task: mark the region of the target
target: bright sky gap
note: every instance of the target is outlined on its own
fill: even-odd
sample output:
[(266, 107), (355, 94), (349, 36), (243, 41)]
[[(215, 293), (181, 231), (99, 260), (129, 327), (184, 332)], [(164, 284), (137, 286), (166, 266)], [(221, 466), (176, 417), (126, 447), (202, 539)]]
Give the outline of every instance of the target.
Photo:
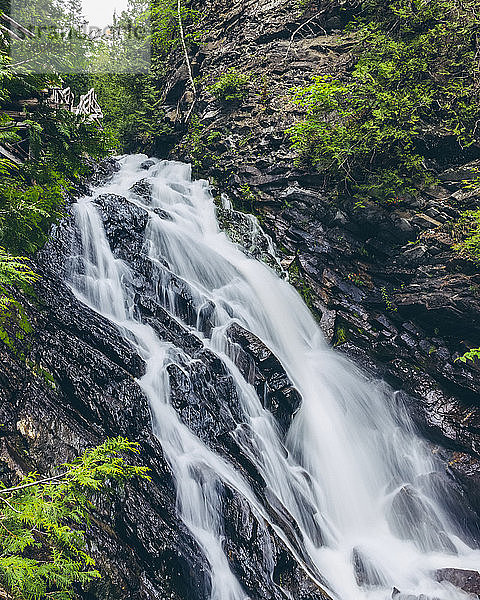
[(83, 13), (88, 22), (93, 26), (103, 27), (112, 24), (112, 16), (115, 11), (118, 15), (127, 8), (128, 0), (82, 0)]

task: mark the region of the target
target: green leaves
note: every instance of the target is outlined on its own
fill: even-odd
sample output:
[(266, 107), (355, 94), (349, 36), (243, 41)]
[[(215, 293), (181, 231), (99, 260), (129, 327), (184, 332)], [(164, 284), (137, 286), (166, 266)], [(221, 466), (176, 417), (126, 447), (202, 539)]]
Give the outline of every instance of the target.
[[(0, 315), (3, 320), (8, 314), (13, 319), (19, 316), (20, 306), (14, 303), (10, 292), (13, 285), (23, 287), (34, 282), (36, 277), (23, 255), (32, 255), (45, 243), (50, 227), (62, 214), (68, 193), (90, 169), (87, 155), (94, 159), (107, 155), (112, 148), (108, 138), (99, 128), (67, 110), (54, 110), (40, 103), (24, 117), (20, 129), (8, 116), (0, 115), (0, 144), (18, 144), (25, 154), (28, 149), (29, 157), (21, 166), (8, 159), (0, 158)], [(30, 98), (38, 98), (49, 79), (47, 75), (14, 75), (9, 72), (10, 60), (0, 51), (0, 76), (3, 86), (0, 96), (0, 103), (13, 103)], [(11, 347), (11, 340), (2, 328), (0, 323), (0, 339)]]
[(351, 25), (357, 36), (356, 64), (350, 76), (341, 81), (323, 77), (314, 78), (312, 85), (294, 92), (293, 101), (305, 110), (307, 118), (290, 129), (291, 140), (299, 155), (299, 160), (313, 164), (342, 192), (371, 196), (387, 202), (409, 194), (432, 182), (433, 176), (425, 167), (420, 143), (423, 132), (433, 128), (441, 128), (445, 135), (454, 136), (458, 142), (458, 151), (474, 143), (480, 112), (478, 97), (477, 33), (480, 23), (480, 1), (435, 0), (389, 1), (368, 0), (361, 3), (361, 18)]
[(460, 219), (454, 226), (456, 236), (459, 241), (454, 247), (457, 252), (464, 257), (480, 265), (480, 210), (470, 210), (463, 213)]
[(480, 348), (475, 348), (477, 349), (472, 349), (456, 360), (458, 360), (465, 363), (470, 360), (471, 361), (480, 360)]
[(127, 463), (123, 453), (138, 453), (138, 445), (122, 437), (118, 437), (86, 452), (71, 463), (64, 464), (59, 467), (60, 473), (43, 479), (36, 473), (31, 473), (20, 481), (18, 485), (8, 488), (0, 483), (0, 583), (16, 598), (24, 600), (37, 600), (43, 598), (55, 598), (59, 600), (70, 600), (74, 598), (73, 585), (78, 584), (83, 585), (101, 575), (94, 567), (94, 560), (86, 551), (85, 528), (91, 509), (90, 497), (94, 494), (105, 493), (113, 481), (123, 481), (136, 477), (148, 479), (147, 468)]
[(249, 79), (248, 75), (243, 74), (232, 68), (220, 76), (207, 90), (214, 95), (219, 102), (230, 103), (240, 101), (244, 99), (248, 93), (248, 89)]
[(32, 271), (29, 265), (29, 260), (25, 257), (15, 257), (6, 252), (4, 248), (0, 247), (0, 289), (6, 286), (17, 285), (21, 286), (26, 284), (30, 284), (37, 280), (38, 276)]
[(0, 339), (5, 340), (6, 334), (1, 326), (2, 320), (6, 315), (11, 315), (11, 310), (14, 306), (19, 311), (18, 303), (11, 297), (9, 290), (12, 286), (19, 287), (24, 289), (38, 279), (38, 275), (32, 271), (29, 261), (26, 257), (15, 257), (8, 253), (4, 248), (0, 247)]

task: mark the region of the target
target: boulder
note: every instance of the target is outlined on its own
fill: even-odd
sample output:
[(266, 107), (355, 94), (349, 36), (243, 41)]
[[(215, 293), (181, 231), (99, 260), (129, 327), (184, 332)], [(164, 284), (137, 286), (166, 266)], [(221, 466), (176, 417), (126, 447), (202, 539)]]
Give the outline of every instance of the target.
[(273, 353), (259, 338), (236, 323), (232, 323), (228, 329), (226, 335), (230, 342), (236, 346), (236, 350), (232, 353), (234, 362), (248, 382), (252, 383), (256, 390), (259, 397), (264, 402), (264, 407), (273, 414), (283, 434), (287, 432), (293, 417), (301, 403), (301, 396), (292, 383), (281, 363)]
[(440, 569), (435, 572), (436, 581), (442, 582), (444, 581), (452, 584), (467, 593), (475, 595), (477, 598), (480, 597), (480, 572), (471, 570), (451, 568), (443, 568), (445, 569)]
[(389, 524), (393, 532), (402, 539), (411, 540), (423, 552), (435, 551), (440, 552), (456, 553), (455, 547), (443, 529), (440, 521), (431, 507), (423, 500), (415, 489), (409, 485), (405, 485), (394, 495), (389, 514)]

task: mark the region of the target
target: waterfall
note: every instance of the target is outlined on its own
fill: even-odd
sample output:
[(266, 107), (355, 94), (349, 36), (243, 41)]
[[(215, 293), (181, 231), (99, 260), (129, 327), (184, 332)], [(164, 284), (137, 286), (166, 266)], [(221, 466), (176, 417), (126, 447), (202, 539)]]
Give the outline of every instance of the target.
[[(214, 202), (207, 181), (192, 181), (190, 165), (155, 160), (147, 171), (139, 167), (146, 157), (139, 155), (120, 158), (121, 168), (110, 182), (74, 204), (75, 220), (79, 235), (78, 249), (73, 248), (67, 279), (77, 297), (114, 323), (146, 363), (146, 374), (138, 381), (150, 403), (154, 430), (175, 477), (178, 513), (202, 549), (210, 565), (213, 600), (242, 600), (249, 597), (232, 571), (223, 546), (224, 526), (221, 509), (221, 485), (227, 484), (249, 503), (254, 514), (270, 523), (312, 578), (321, 573), (323, 586), (333, 598), (341, 600), (388, 600), (395, 586), (405, 599), (410, 594), (448, 600), (468, 597), (449, 584), (436, 582), (432, 574), (437, 568), (478, 568), (480, 552), (471, 548), (468, 537), (462, 536), (454, 515), (449, 515), (434, 484), (436, 472), (442, 469), (428, 445), (417, 436), (399, 397), (382, 384), (371, 380), (346, 359), (328, 347), (319, 328), (298, 293), (271, 268), (248, 255), (219, 229)], [(119, 194), (149, 215), (141, 251), (151, 265), (156, 300), (179, 323), (183, 318), (171, 290), (171, 275), (188, 287), (197, 313), (195, 323), (183, 323), (209, 351), (219, 357), (233, 378), (243, 422), (248, 425), (252, 438), (245, 449), (265, 481), (269, 496), (276, 499), (295, 520), (303, 545), (300, 553), (233, 463), (217, 454), (184, 424), (170, 401), (169, 367), (175, 365), (184, 373), (189, 359), (181, 349), (159, 337), (152, 325), (143, 321), (138, 309), (132, 267), (111, 250), (96, 199), (102, 193)], [(241, 373), (235, 361), (236, 348), (226, 333), (233, 322), (256, 335), (275, 354), (303, 399), (285, 436), (270, 412), (265, 409), (252, 384)], [(152, 188), (151, 196), (145, 199), (131, 190), (132, 185), (145, 178)], [(211, 328), (203, 327), (201, 314), (207, 305), (211, 307)], [(365, 581), (360, 581), (354, 569), (361, 563)]]

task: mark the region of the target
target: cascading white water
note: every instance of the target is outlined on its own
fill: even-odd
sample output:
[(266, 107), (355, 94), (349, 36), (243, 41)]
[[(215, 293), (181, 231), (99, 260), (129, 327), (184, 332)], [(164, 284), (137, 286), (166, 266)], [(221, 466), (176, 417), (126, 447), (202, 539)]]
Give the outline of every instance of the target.
[[(147, 173), (139, 168), (145, 157), (140, 155), (121, 158), (122, 167), (109, 184), (94, 193), (118, 193), (150, 213), (144, 247), (153, 263), (160, 261), (190, 286), (199, 314), (206, 301), (214, 303), (214, 328), (208, 337), (197, 331), (201, 341), (224, 361), (234, 378), (245, 422), (250, 425), (255, 449), (244, 447), (266, 481), (270, 493), (277, 497), (296, 521), (302, 533), (305, 553), (328, 582), (328, 592), (342, 600), (390, 600), (393, 586), (406, 593), (453, 600), (467, 597), (451, 585), (434, 582), (432, 571), (443, 567), (479, 568), (480, 551), (471, 549), (453, 533), (454, 528), (426, 477), (438, 468), (428, 446), (415, 435), (407, 415), (386, 387), (370, 381), (350, 363), (328, 348), (306, 305), (292, 287), (267, 266), (249, 257), (218, 228), (213, 200), (206, 181), (191, 181), (190, 165), (157, 160)], [(155, 430), (176, 479), (178, 513), (203, 549), (211, 567), (212, 600), (243, 600), (247, 596), (230, 569), (222, 547), (223, 528), (218, 483), (226, 482), (248, 500), (254, 513), (268, 519), (267, 514), (242, 476), (223, 458), (214, 453), (182, 423), (169, 401), (168, 364), (186, 364), (181, 351), (163, 340), (138, 317), (130, 285), (131, 273), (127, 264), (113, 257), (93, 195), (80, 200), (75, 206), (76, 223), (82, 239), (82, 257), (73, 261), (68, 280), (78, 297), (116, 324), (148, 365), (140, 383), (151, 404)], [(233, 364), (233, 349), (225, 333), (232, 320), (254, 333), (275, 353), (303, 398), (286, 440), (282, 440), (273, 416), (264, 409), (254, 390)], [(408, 530), (408, 504), (397, 501), (399, 490), (417, 490), (415, 498), (435, 520), (416, 523), (415, 531)], [(355, 579), (352, 554), (360, 551), (367, 569), (373, 573), (379, 585), (359, 587)], [(146, 175), (153, 188), (152, 200), (145, 203), (128, 189)], [(176, 308), (166, 282), (159, 281), (159, 301), (176, 317)], [(316, 511), (313, 516), (305, 510), (305, 498)], [(168, 221), (154, 212), (159, 208), (168, 213)]]

